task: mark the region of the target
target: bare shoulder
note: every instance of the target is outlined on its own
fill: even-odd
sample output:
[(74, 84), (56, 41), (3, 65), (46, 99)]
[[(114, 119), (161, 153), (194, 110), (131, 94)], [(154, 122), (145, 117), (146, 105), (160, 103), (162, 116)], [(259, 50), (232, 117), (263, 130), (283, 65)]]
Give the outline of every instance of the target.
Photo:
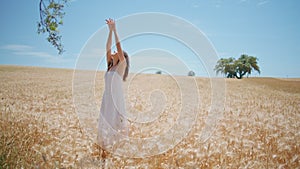
[(123, 66), (126, 66), (127, 64), (126, 59), (125, 59), (121, 61), (120, 62), (119, 64)]

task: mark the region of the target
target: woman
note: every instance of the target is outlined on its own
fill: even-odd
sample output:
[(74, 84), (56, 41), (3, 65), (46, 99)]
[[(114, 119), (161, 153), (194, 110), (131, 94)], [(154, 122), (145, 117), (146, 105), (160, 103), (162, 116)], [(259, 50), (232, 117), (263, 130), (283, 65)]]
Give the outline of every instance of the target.
[[(105, 89), (103, 94), (98, 125), (98, 135), (97, 140), (99, 145), (104, 148), (109, 149), (120, 139), (120, 137), (128, 135), (128, 131), (125, 110), (125, 105), (123, 91), (122, 82), (126, 80), (128, 74), (129, 66), (129, 59), (127, 53), (123, 51), (118, 37), (114, 20), (109, 19), (105, 21), (109, 28), (109, 33), (106, 46), (106, 57), (108, 66), (105, 75)], [(112, 34), (114, 34), (117, 51), (112, 54), (111, 52), (112, 38)]]

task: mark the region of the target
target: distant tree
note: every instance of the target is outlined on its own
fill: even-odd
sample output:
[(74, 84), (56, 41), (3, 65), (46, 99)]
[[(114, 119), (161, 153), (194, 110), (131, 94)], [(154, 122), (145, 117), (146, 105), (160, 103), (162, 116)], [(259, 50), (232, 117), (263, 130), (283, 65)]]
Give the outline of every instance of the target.
[(162, 70), (161, 72), (160, 70), (155, 73), (157, 74), (162, 74)]
[(192, 70), (188, 72), (188, 76), (195, 76), (194, 70), (193, 72)]
[(38, 34), (42, 34), (47, 33), (48, 35), (47, 39), (49, 43), (50, 43), (57, 49), (59, 54), (62, 54), (64, 51), (63, 46), (61, 40), (62, 36), (58, 33), (60, 33), (58, 27), (62, 25), (63, 25), (63, 18), (65, 14), (64, 9), (65, 6), (69, 0), (40, 0), (39, 3), (39, 9), (40, 19), (38, 23), (38, 31), (37, 29)]
[(219, 73), (223, 74), (228, 78), (235, 78), (242, 79), (245, 75), (249, 76), (252, 72), (254, 70), (260, 73), (260, 69), (257, 62), (258, 59), (256, 57), (243, 54), (237, 60), (231, 57), (227, 59), (223, 58), (217, 61), (217, 65), (215, 66), (215, 70), (217, 74)]
[(229, 78), (234, 78), (235, 76), (235, 68), (234, 63), (235, 59), (231, 57), (227, 59), (223, 58), (220, 58), (222, 59), (218, 60), (216, 67), (215, 65), (215, 70), (217, 74), (219, 73), (223, 74)]

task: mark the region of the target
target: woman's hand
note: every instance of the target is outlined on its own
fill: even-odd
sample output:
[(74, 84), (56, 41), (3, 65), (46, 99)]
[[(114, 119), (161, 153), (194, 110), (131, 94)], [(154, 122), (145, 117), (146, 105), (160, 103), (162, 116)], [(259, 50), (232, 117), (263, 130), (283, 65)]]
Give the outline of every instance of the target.
[(106, 19), (106, 23), (108, 26), (110, 31), (114, 31), (115, 29), (115, 21), (113, 19), (109, 18), (110, 19)]

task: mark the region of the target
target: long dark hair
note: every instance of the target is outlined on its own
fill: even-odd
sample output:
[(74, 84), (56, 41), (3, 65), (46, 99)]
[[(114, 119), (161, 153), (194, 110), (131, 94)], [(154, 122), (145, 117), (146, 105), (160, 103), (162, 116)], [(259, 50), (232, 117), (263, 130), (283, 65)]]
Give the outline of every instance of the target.
[[(126, 81), (127, 76), (128, 76), (130, 64), (129, 66), (129, 57), (127, 53), (128, 52), (123, 51), (124, 56), (127, 64), (126, 65), (126, 66), (123, 77), (123, 81)], [(112, 66), (113, 68), (113, 61), (109, 61), (111, 62), (108, 62), (107, 71), (109, 71)], [(117, 63), (118, 65), (119, 61), (119, 59)]]
[(127, 53), (128, 52), (123, 51), (124, 56), (126, 60), (126, 64), (127, 62), (125, 70), (123, 77), (123, 81), (126, 81), (127, 76), (128, 76), (130, 64), (129, 61), (129, 57)]

